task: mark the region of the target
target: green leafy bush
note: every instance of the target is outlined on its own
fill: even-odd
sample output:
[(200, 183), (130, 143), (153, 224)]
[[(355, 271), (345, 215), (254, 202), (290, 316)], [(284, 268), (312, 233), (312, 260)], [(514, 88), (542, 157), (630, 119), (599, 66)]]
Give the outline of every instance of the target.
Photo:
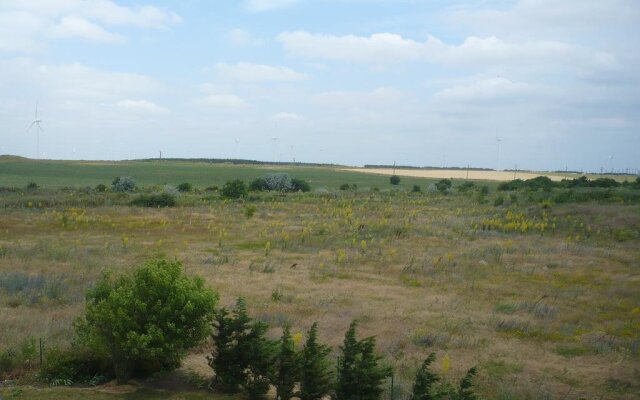
[(236, 179), (235, 180), (227, 181), (224, 185), (221, 192), (221, 197), (228, 199), (238, 199), (244, 197), (246, 197), (247, 193), (247, 188), (245, 184), (242, 180)]
[(107, 188), (107, 186), (103, 184), (99, 184), (95, 187), (95, 191), (99, 193), (101, 193), (106, 192)]
[(391, 185), (399, 185), (400, 183), (400, 177), (396, 175), (393, 175), (390, 177), (390, 181)]
[(174, 196), (166, 192), (161, 193), (153, 194), (142, 194), (133, 200), (129, 203), (134, 206), (163, 208), (164, 207), (173, 207), (177, 204), (175, 196)]
[(107, 273), (88, 291), (85, 315), (77, 320), (75, 326), (80, 343), (94, 351), (97, 355), (105, 358), (112, 364), (118, 383), (124, 383), (134, 375), (145, 375), (164, 370), (171, 370), (177, 367), (189, 348), (199, 344), (208, 336), (215, 306), (218, 297), (216, 293), (204, 287), (204, 281), (199, 277), (191, 278), (184, 275), (179, 261), (156, 260), (145, 263), (131, 274), (116, 276)]
[(66, 385), (74, 383), (91, 384), (98, 384), (106, 381), (113, 376), (113, 371), (106, 359), (100, 357), (85, 347), (73, 346), (66, 349), (62, 349), (55, 347), (46, 351), (43, 364), (38, 375), (39, 379), (47, 383), (57, 386), (61, 384)]
[(193, 186), (191, 183), (185, 182), (183, 183), (182, 183), (177, 186), (177, 190), (182, 193), (190, 192), (193, 190)]
[(31, 191), (35, 191), (35, 190), (39, 189), (39, 186), (34, 182), (30, 182), (26, 185), (26, 189)]
[(452, 186), (452, 181), (449, 179), (442, 179), (435, 184), (436, 188), (439, 192), (444, 193), (448, 191)]
[(299, 192), (309, 192), (311, 189), (310, 184), (306, 181), (299, 178), (292, 178), (291, 185), (292, 183), (292, 191)]

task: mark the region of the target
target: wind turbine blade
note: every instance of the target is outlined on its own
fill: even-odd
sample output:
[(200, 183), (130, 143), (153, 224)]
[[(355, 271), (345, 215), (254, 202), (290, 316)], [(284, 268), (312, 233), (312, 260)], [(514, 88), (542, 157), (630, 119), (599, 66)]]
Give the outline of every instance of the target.
[(41, 126), (40, 124), (37, 124), (38, 129), (42, 132), (44, 132), (44, 130)]
[(29, 123), (29, 126), (24, 130), (26, 131), (30, 131), (30, 130), (33, 126), (35, 124), (35, 120), (33, 123), (32, 121), (30, 125)]

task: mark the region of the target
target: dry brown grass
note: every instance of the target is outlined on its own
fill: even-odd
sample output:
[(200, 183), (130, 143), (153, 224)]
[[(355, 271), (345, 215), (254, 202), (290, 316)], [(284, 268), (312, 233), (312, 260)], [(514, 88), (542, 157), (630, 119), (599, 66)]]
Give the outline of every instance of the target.
[[(342, 197), (294, 196), (256, 203), (256, 216), (246, 219), (242, 203), (217, 202), (202, 206), (160, 210), (108, 207), (71, 211), (65, 227), (60, 212), (28, 210), (3, 210), (0, 220), (1, 271), (20, 271), (30, 276), (61, 277), (65, 290), (59, 299), (14, 300), (0, 289), (1, 346), (17, 345), (25, 336), (44, 337), (49, 345), (69, 343), (72, 319), (82, 312), (82, 292), (106, 267), (125, 271), (151, 257), (178, 257), (188, 273), (202, 276), (221, 293), (221, 305), (231, 305), (238, 295), (246, 298), (252, 315), (271, 324), (275, 337), (281, 325), (290, 323), (294, 332), (307, 330), (313, 321), (319, 321), (321, 339), (337, 348), (350, 321), (359, 319), (362, 335), (377, 335), (380, 352), (397, 367), (397, 383), (406, 390), (418, 363), (432, 350), (451, 359), (451, 370), (444, 375), (456, 381), (470, 365), (480, 365), (479, 388), (489, 398), (557, 398), (569, 392), (570, 397), (634, 399), (638, 398), (640, 325), (640, 290), (638, 241), (616, 242), (608, 232), (608, 223), (593, 216), (600, 214), (616, 218), (616, 226), (637, 219), (637, 206), (560, 207), (551, 211), (557, 218), (581, 218), (593, 226), (591, 237), (577, 239), (563, 230), (542, 235), (476, 231), (473, 224), (502, 210), (478, 205), (465, 196), (385, 194), (346, 194)], [(187, 364), (200, 373), (206, 373), (203, 354), (190, 355)], [(281, 296), (276, 302), (271, 296), (276, 289)]]

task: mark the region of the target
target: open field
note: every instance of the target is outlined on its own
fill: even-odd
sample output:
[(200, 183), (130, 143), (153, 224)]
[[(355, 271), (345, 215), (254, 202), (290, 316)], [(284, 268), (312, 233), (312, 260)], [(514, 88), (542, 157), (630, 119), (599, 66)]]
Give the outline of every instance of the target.
[[(357, 184), (362, 187), (382, 187), (388, 184), (388, 180), (371, 175), (367, 175), (356, 172), (342, 171), (337, 168), (330, 168), (295, 166), (276, 166), (213, 164), (201, 162), (155, 161), (95, 162), (77, 161), (37, 161), (12, 157), (0, 157), (0, 186), (12, 186), (25, 187), (30, 181), (46, 188), (58, 188), (66, 186), (80, 187), (111, 183), (115, 176), (133, 176), (139, 185), (156, 185), (165, 184), (176, 185), (186, 181), (202, 188), (210, 186), (221, 186), (229, 179), (240, 179), (249, 181), (268, 172), (284, 172), (308, 181), (315, 188), (337, 189), (342, 183)], [(408, 188), (415, 184), (424, 185), (426, 181), (424, 178), (409, 178), (401, 183)]]
[[(55, 187), (107, 184), (117, 175), (131, 175), (146, 186), (189, 181), (202, 188), (236, 177), (248, 180), (266, 172), (258, 167), (128, 163), (100, 165), (65, 162), (12, 162), (0, 165), (0, 186), (21, 185), (33, 180), (46, 189), (0, 193), (0, 352), (23, 347), (26, 340), (44, 338), (47, 347), (68, 345), (72, 337), (72, 320), (83, 311), (84, 292), (107, 267), (124, 272), (154, 256), (181, 259), (188, 273), (200, 275), (221, 294), (221, 305), (231, 305), (237, 296), (245, 296), (252, 315), (271, 324), (273, 337), (288, 323), (294, 333), (307, 330), (313, 321), (319, 321), (320, 338), (337, 349), (351, 320), (360, 320), (362, 335), (377, 335), (379, 352), (395, 367), (400, 398), (406, 398), (417, 365), (433, 350), (438, 354), (437, 370), (454, 382), (472, 365), (479, 365), (478, 389), (486, 399), (640, 399), (640, 205), (615, 199), (606, 203), (557, 204), (543, 199), (547, 192), (512, 192), (499, 206), (494, 184), (485, 198), (477, 188), (462, 192), (455, 181), (451, 193), (415, 193), (390, 187), (387, 177), (319, 168), (296, 169), (294, 174), (332, 191), (291, 194), (259, 193), (244, 201), (221, 200), (217, 194), (180, 194), (179, 207), (163, 209), (135, 208), (126, 204), (135, 194), (96, 193), (79, 189), (56, 190)], [(88, 389), (25, 389), (23, 398), (83, 398)], [(210, 374), (205, 358), (207, 346), (194, 351), (184, 368), (205, 378)], [(96, 398), (156, 399), (160, 395), (143, 391), (132, 395), (96, 392)], [(356, 183), (361, 191), (334, 191), (343, 182)], [(426, 185), (430, 180), (415, 178), (402, 183)], [(201, 398), (201, 392), (165, 398)], [(35, 370), (33, 359), (23, 367), (27, 372)], [(10, 389), (0, 389), (0, 395), (10, 398)], [(246, 213), (249, 205), (256, 207), (255, 216)], [(439, 360), (450, 359), (450, 369)], [(380, 192), (363, 188), (380, 187)]]
[[(490, 171), (453, 169), (449, 170), (445, 169), (402, 169), (380, 168), (347, 168), (342, 171), (357, 172), (384, 175), (393, 175), (395, 170), (395, 175), (406, 177), (420, 178), (443, 179), (479, 180), (494, 181), (507, 181), (515, 179), (520, 179), (524, 180), (534, 178), (538, 176), (546, 176), (555, 181), (560, 181), (563, 179), (571, 179), (579, 177), (580, 175), (573, 173), (560, 174), (560, 173), (507, 171)], [(606, 175), (606, 176), (620, 181), (626, 179), (632, 180), (631, 177), (619, 175)]]

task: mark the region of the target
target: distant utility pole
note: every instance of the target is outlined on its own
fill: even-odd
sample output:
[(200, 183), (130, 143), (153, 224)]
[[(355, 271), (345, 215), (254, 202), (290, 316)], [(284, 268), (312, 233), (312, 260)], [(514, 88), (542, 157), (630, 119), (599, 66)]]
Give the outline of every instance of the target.
[(515, 164), (514, 173), (514, 181), (516, 178), (516, 176), (518, 168), (517, 164)]
[(393, 175), (395, 175), (396, 169), (396, 161), (394, 161), (393, 166)]
[(466, 179), (469, 179), (469, 174), (470, 164), (467, 165), (466, 174)]
[(160, 149), (159, 154), (159, 159), (162, 160), (162, 152)]

